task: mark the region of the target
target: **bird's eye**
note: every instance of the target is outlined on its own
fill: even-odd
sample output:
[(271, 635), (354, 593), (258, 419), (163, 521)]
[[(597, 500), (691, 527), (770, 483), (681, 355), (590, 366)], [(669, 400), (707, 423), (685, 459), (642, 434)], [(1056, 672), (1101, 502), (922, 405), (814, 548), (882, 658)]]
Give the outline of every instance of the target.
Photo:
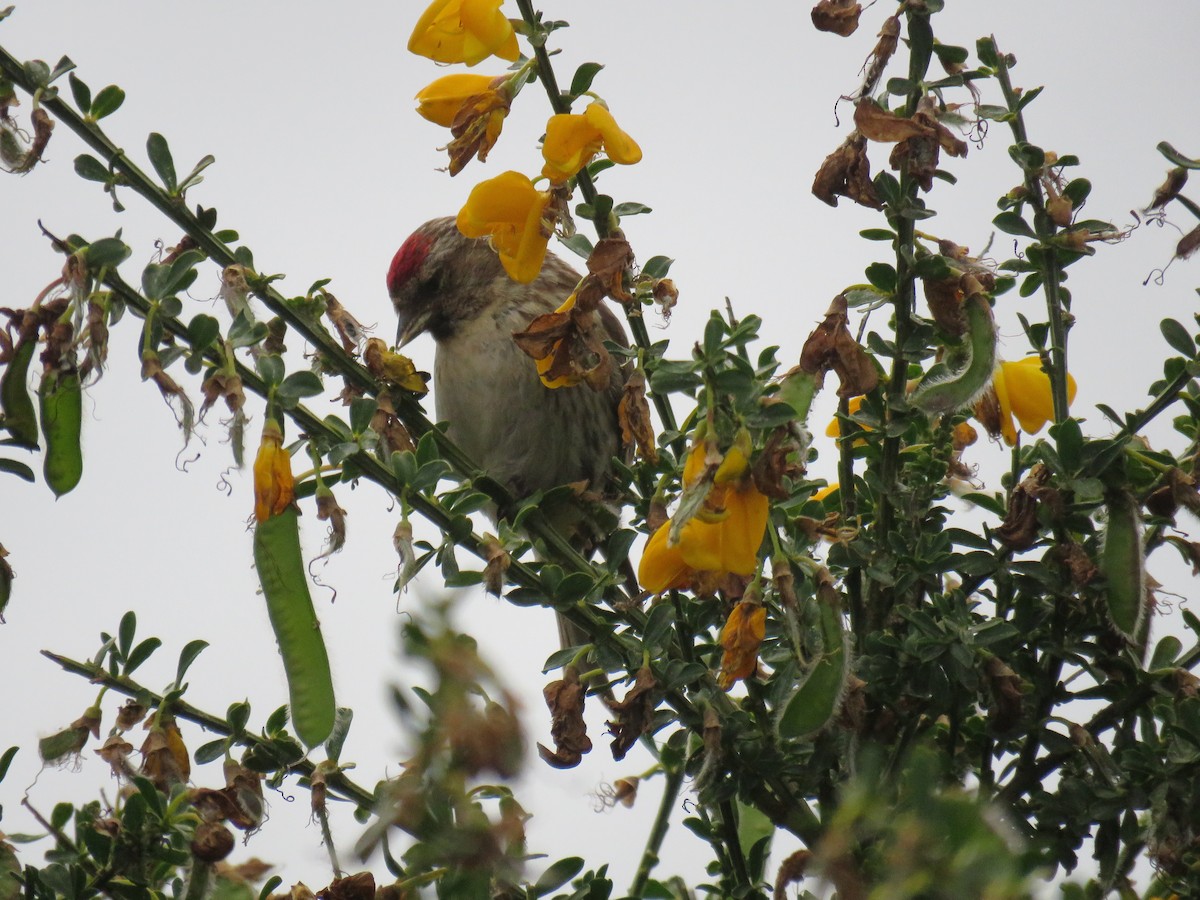
[(420, 292), (425, 295), (435, 295), (442, 292), (446, 275), (445, 271), (441, 269), (437, 269), (422, 278), (420, 284)]

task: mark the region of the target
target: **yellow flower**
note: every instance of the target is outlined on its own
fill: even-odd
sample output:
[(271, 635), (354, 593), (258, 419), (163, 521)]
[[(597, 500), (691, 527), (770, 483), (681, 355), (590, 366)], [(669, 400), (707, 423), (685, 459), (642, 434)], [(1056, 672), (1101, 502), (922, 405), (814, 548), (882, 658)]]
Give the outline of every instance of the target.
[(537, 190), (527, 176), (514, 171), (509, 171), (475, 186), (457, 217), (457, 228), (467, 237), (477, 238), (489, 235), (507, 273), (516, 281), (526, 283), (533, 281), (541, 271), (551, 231), (543, 217), (551, 198), (549, 193)]
[[(681, 530), (679, 548), (684, 562), (692, 569), (699, 571), (726, 572), (739, 575), (752, 575), (757, 568), (758, 552), (767, 523), (769, 504), (768, 498), (757, 490), (750, 478), (743, 485), (735, 489), (723, 491), (724, 497), (716, 500), (722, 504), (725, 514), (718, 522), (708, 522), (696, 517), (688, 521)], [(713, 495), (722, 491), (715, 487), (709, 501), (714, 500)]]
[[(639, 565), (638, 578), (643, 588), (654, 593), (691, 586), (702, 573), (750, 575), (757, 569), (759, 548), (766, 528), (769, 509), (769, 499), (758, 490), (749, 474), (749, 436), (746, 432), (744, 442), (740, 433), (720, 465), (701, 511), (684, 523), (676, 546), (669, 545), (670, 522), (664, 523), (648, 541)], [(685, 485), (696, 483), (704, 470), (705, 444), (699, 441), (690, 452), (684, 468)]]
[(499, 10), (502, 0), (434, 0), (421, 16), (408, 42), (409, 51), (441, 63), (463, 63), (472, 66), (492, 55), (514, 62), (519, 55), (515, 33), (510, 22)]
[(423, 88), (416, 96), (419, 115), (434, 123), (451, 129), (452, 139), (445, 149), (450, 153), (449, 172), (454, 176), (475, 156), (483, 163), (500, 135), (512, 98), (506, 87), (507, 77), (457, 73), (442, 77)]
[(283, 434), (277, 421), (268, 417), (264, 425), (260, 445), (254, 465), (255, 519), (260, 523), (286, 510), (294, 500), (294, 481), (290, 465), (290, 456), (282, 446)]
[(456, 118), (466, 105), (473, 104), (483, 95), (498, 93), (497, 89), (507, 80), (506, 76), (493, 76), (469, 73), (454, 73), (437, 79), (418, 92), (416, 98), (419, 102), (417, 113), (427, 120), (444, 127), (451, 128)]
[[(830, 422), (826, 430), (826, 436), (833, 438), (839, 438), (841, 434), (840, 420), (835, 416)], [(865, 398), (863, 395), (850, 398), (848, 402), (848, 413), (853, 416), (860, 410)], [(865, 431), (873, 430), (864, 426), (860, 426)]]
[(765, 636), (766, 609), (759, 603), (751, 600), (742, 600), (733, 609), (722, 630), (720, 640), (723, 650), (722, 659), (717, 683), (724, 690), (729, 690), (737, 680), (743, 680), (755, 674), (758, 668), (758, 651)]
[(840, 490), (840, 482), (832, 482), (825, 487), (818, 490), (810, 499), (816, 501), (823, 502), (834, 494)]
[(582, 114), (560, 114), (552, 116), (548, 122), (542, 150), (546, 162), (542, 173), (553, 182), (561, 184), (576, 174), (602, 149), (613, 163), (632, 164), (639, 162), (643, 154), (637, 143), (618, 126), (610, 112), (600, 102), (592, 102)]
[(660, 593), (670, 589), (684, 589), (690, 584), (693, 574), (683, 559), (680, 546), (668, 546), (670, 524), (669, 520), (658, 528), (648, 541), (641, 558), (638, 570), (638, 581), (644, 589), (653, 593)]
[[(1040, 356), (1030, 356), (1015, 362), (1000, 362), (992, 381), (999, 412), (999, 432), (1009, 446), (1015, 445), (1017, 438), (1014, 416), (1023, 432), (1037, 434), (1054, 416), (1051, 383), (1048, 375), (1042, 370)], [(1068, 372), (1067, 379), (1067, 391), (1068, 403), (1072, 403), (1076, 393), (1076, 383)], [(985, 421), (986, 426), (993, 424)]]

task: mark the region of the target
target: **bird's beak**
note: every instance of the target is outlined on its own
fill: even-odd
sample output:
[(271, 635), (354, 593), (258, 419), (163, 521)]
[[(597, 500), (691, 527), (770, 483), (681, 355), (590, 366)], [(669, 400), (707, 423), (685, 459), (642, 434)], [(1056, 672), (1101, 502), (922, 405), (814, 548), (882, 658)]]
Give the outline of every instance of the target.
[(398, 349), (406, 345), (423, 332), (428, 324), (430, 314), (428, 310), (416, 311), (403, 311), (397, 310), (398, 322), (396, 345)]

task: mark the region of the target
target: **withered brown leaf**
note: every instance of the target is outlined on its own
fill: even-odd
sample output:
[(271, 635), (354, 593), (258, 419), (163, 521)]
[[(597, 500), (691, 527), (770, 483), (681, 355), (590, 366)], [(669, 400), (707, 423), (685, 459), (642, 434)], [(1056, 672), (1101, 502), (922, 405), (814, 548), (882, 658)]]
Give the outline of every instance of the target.
[(857, 129), (867, 140), (884, 143), (894, 143), (918, 136), (929, 136), (931, 130), (925, 124), (884, 109), (874, 100), (868, 97), (859, 100), (855, 107), (854, 120)]
[(871, 181), (869, 161), (866, 152), (866, 138), (854, 131), (839, 147), (824, 160), (814, 179), (812, 194), (830, 206), (837, 206), (837, 196), (845, 196), (866, 208), (881, 209), (882, 205)]
[(640, 367), (631, 371), (624, 385), (622, 395), (618, 405), (618, 415), (624, 446), (635, 446), (639, 455), (652, 464), (658, 462), (658, 453), (655, 441), (655, 435), (646, 394), (646, 380), (644, 371)]
[(624, 304), (631, 302), (634, 298), (624, 287), (623, 281), (626, 271), (632, 266), (634, 259), (632, 247), (624, 237), (610, 236), (598, 241), (587, 261), (588, 273), (595, 277), (603, 287), (607, 295)]
[(857, 30), (862, 9), (861, 5), (853, 0), (820, 0), (811, 12), (811, 18), (814, 26), (818, 31), (833, 33), (847, 38)]
[(575, 670), (569, 666), (564, 672), (564, 677), (549, 684), (543, 690), (544, 699), (551, 713), (551, 734), (556, 746), (553, 752), (539, 742), (538, 749), (540, 757), (551, 766), (562, 769), (575, 767), (580, 763), (583, 754), (590, 752), (592, 743), (586, 732), (586, 725), (583, 714), (586, 692)]
[(878, 385), (878, 370), (872, 357), (855, 341), (848, 328), (848, 303), (844, 294), (839, 294), (828, 309), (824, 320), (809, 336), (804, 345), (799, 362), (799, 369), (816, 377), (820, 385), (826, 372), (833, 370), (840, 379), (838, 397), (851, 397), (868, 393)]
[(643, 666), (636, 674), (634, 684), (623, 699), (610, 704), (610, 710), (617, 718), (608, 722), (608, 731), (612, 736), (611, 749), (614, 760), (621, 761), (640, 736), (649, 732), (653, 724), (654, 711), (659, 699), (658, 682), (649, 667)]

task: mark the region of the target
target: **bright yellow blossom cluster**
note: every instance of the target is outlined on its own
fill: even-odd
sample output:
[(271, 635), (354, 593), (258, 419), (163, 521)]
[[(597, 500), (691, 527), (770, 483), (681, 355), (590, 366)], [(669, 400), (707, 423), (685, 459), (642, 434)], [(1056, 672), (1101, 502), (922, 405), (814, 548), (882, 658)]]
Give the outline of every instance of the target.
[[(731, 447), (717, 469), (701, 510), (682, 525), (676, 543), (671, 542), (672, 521), (666, 522), (651, 536), (643, 553), (638, 572), (639, 581), (644, 589), (653, 593), (691, 587), (704, 575), (752, 575), (758, 567), (758, 553), (766, 527), (769, 509), (768, 498), (757, 489), (749, 471), (748, 433), (746, 440)], [(684, 466), (683, 478), (685, 489), (697, 487), (705, 472), (708, 449), (704, 439), (695, 442)]]
[[(509, 276), (526, 284), (539, 275), (554, 224), (549, 191), (539, 191), (530, 178), (518, 172), (510, 171), (476, 185), (458, 216), (458, 227), (467, 237), (490, 237)], [(483, 163), (498, 139), (512, 101), (525, 82), (532, 65), (526, 62), (510, 75), (497, 76), (456, 73), (437, 79), (417, 93), (419, 115), (452, 131), (452, 140), (447, 146), (450, 175), (457, 174), (474, 157)], [(464, 63), (471, 67), (492, 56), (514, 62), (522, 59), (513, 25), (500, 10), (503, 0), (434, 0), (420, 17), (407, 45), (410, 51), (440, 63)], [(594, 100), (582, 114), (560, 113), (548, 119), (542, 151), (544, 159), (542, 174), (555, 187), (567, 184), (602, 151), (615, 163), (632, 164), (641, 160), (641, 148), (617, 123), (602, 101)]]

